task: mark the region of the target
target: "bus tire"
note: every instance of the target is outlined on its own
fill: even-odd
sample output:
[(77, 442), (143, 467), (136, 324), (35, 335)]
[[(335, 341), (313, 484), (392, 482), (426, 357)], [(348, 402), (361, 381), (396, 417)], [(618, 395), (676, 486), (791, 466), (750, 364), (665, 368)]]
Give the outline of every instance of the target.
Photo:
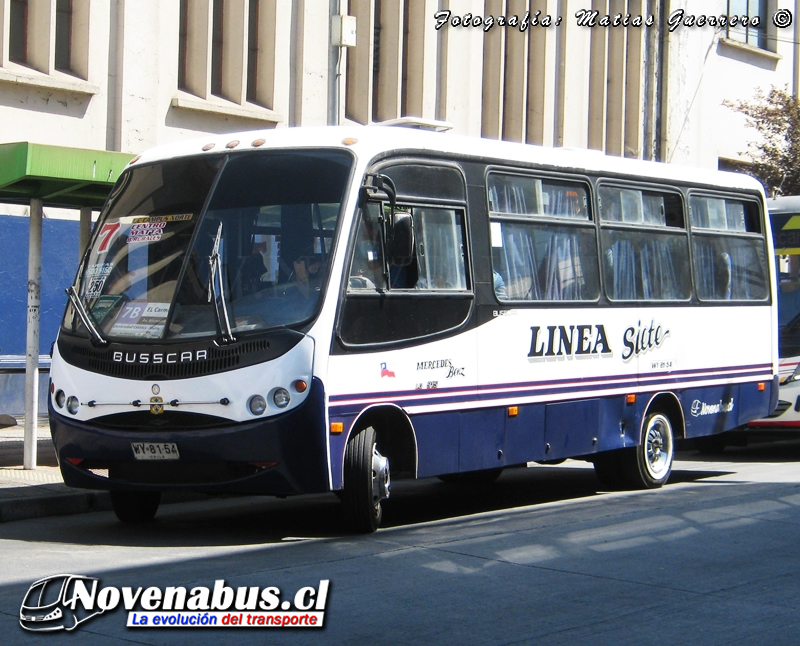
[(375, 429), (370, 426), (358, 431), (349, 441), (345, 452), (344, 471), (344, 489), (342, 495), (342, 501), (345, 521), (349, 529), (358, 533), (372, 533), (380, 526), (382, 519), (382, 500), (389, 497), (390, 477), (388, 460), (378, 452)]
[(120, 521), (126, 523), (142, 523), (152, 521), (156, 514), (160, 503), (161, 491), (111, 491), (110, 495), (113, 511)]
[(664, 413), (656, 412), (648, 415), (643, 426), (641, 442), (637, 446), (619, 453), (622, 460), (622, 467), (629, 485), (634, 488), (641, 489), (649, 489), (658, 488), (666, 483), (670, 475), (674, 457), (674, 441), (672, 425), (668, 417)]

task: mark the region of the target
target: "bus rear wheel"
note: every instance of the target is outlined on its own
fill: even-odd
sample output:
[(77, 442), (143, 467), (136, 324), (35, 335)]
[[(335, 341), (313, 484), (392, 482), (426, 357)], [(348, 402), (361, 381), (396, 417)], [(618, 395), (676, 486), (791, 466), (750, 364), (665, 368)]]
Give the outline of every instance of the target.
[(388, 459), (380, 454), (378, 450), (375, 430), (370, 426), (358, 431), (349, 441), (345, 452), (344, 471), (344, 489), (341, 497), (346, 525), (353, 531), (360, 533), (370, 533), (376, 531), (382, 520), (382, 501), (389, 497), (390, 485), (390, 476)]
[(635, 488), (651, 489), (660, 487), (666, 483), (670, 475), (674, 457), (674, 444), (672, 424), (667, 416), (659, 412), (649, 414), (644, 423), (641, 442), (636, 447), (620, 452), (621, 465), (629, 485)]
[(142, 523), (152, 521), (156, 514), (160, 503), (161, 491), (111, 491), (110, 495), (113, 511), (119, 520), (126, 523)]

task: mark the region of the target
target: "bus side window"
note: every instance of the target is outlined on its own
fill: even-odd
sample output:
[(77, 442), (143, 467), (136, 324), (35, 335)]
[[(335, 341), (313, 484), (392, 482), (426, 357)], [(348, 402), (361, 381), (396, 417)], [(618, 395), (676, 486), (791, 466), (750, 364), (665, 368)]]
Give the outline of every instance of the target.
[(599, 296), (595, 227), (591, 221), (588, 186), (583, 182), (558, 178), (540, 177), (519, 173), (491, 172), (487, 179), (487, 199), (490, 215), (493, 279), (496, 298), (502, 301), (593, 301)]
[(694, 266), (698, 297), (703, 300), (765, 300), (768, 296), (768, 280), (765, 242), (759, 222), (757, 205), (754, 201), (694, 194), (689, 197), (693, 233), (693, 248)]
[(452, 209), (432, 208), (414, 208), (412, 212), (414, 222), (416, 253), (416, 265), (418, 278), (413, 288), (423, 290), (463, 290), (467, 288), (462, 218), (461, 214)]
[(362, 214), (356, 232), (348, 276), (348, 286), (339, 328), (340, 338), (345, 345), (356, 345), (406, 342), (457, 329), (469, 316), (473, 298), (469, 285), (466, 254), (465, 214), (461, 208), (401, 206), (412, 213), (415, 240), (413, 260), (406, 266), (388, 264), (390, 287), (386, 290), (377, 205), (373, 211), (371, 204)]
[(691, 296), (690, 278), (685, 269), (688, 265), (688, 240), (683, 214), (683, 203), (679, 193), (632, 186), (626, 187), (602, 184), (598, 191), (600, 208), (602, 257), (606, 292), (610, 300), (621, 301), (643, 300), (647, 301), (686, 300)]

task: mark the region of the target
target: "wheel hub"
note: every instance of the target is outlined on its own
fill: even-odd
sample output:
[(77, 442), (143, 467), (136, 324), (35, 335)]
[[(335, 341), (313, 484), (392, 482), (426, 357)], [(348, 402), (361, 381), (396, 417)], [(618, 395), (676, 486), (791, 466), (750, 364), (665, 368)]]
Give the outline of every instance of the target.
[(649, 464), (649, 469), (652, 475), (657, 478), (669, 467), (669, 457), (668, 453), (667, 440), (660, 425), (657, 422), (648, 429), (646, 450), (647, 460)]
[(390, 479), (389, 462), (387, 458), (383, 456), (378, 452), (376, 447), (373, 447), (372, 468), (372, 498), (375, 505), (379, 504), (381, 501), (389, 497), (390, 493)]

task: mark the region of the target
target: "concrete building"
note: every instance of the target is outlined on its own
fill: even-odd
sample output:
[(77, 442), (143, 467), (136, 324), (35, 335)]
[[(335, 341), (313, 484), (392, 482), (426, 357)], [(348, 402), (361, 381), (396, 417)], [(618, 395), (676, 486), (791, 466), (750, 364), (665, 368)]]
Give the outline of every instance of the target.
[[(211, 133), (338, 123), (368, 124), (406, 116), (451, 122), (454, 131), (473, 136), (600, 150), (610, 154), (714, 168), (747, 158), (747, 144), (757, 136), (723, 100), (751, 99), (757, 88), (786, 87), (798, 93), (797, 4), (787, 0), (549, 0), (0, 0), (0, 144), (19, 141), (132, 155), (151, 146)], [(0, 317), (0, 356), (21, 354), (25, 309), (14, 307)], [(28, 216), (31, 194), (0, 185), (0, 217)], [(0, 257), (0, 273), (14, 278), (3, 285), (4, 292), (26, 295), (20, 272), (4, 268)], [(58, 300), (72, 277), (68, 272), (42, 287)], [(49, 208), (58, 199), (44, 202), (44, 218), (77, 217), (77, 213)], [(8, 360), (0, 372), (19, 374), (19, 361)], [(39, 352), (46, 355), (53, 339), (42, 337)], [(1, 389), (7, 393), (19, 386), (10, 376)], [(84, 205), (84, 237), (88, 229), (88, 207)], [(736, 25), (719, 17), (736, 15)], [(2, 405), (0, 412), (22, 414)]]

